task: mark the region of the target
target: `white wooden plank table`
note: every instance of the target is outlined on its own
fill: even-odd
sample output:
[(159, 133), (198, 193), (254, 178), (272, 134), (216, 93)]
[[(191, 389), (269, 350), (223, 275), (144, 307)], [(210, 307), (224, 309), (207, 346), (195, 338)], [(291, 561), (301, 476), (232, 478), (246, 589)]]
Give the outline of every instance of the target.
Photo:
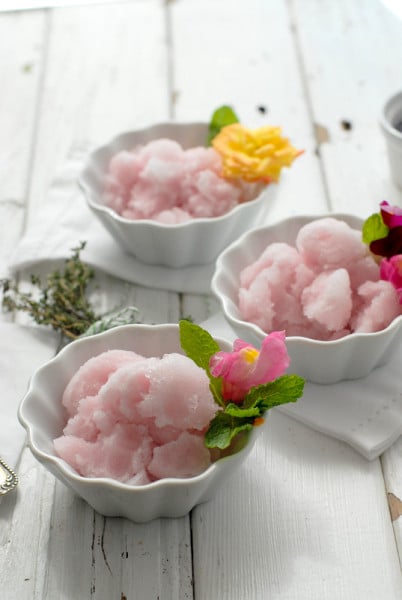
[[(381, 199), (402, 206), (402, 194), (390, 181), (384, 143), (376, 121), (383, 101), (401, 86), (402, 24), (377, 0), (247, 0), (134, 0), (130, 1), (0, 13), (0, 271), (5, 274), (10, 253), (42, 203), (55, 174), (74, 147), (102, 143), (119, 131), (166, 119), (207, 121), (215, 107), (226, 102), (234, 105), (243, 122), (248, 125), (281, 124), (296, 146), (307, 150), (282, 180), (280, 191), (269, 212), (272, 220), (296, 213), (351, 212), (363, 217), (376, 210)], [(401, 554), (402, 550), (402, 440), (397, 441), (380, 459), (368, 462), (347, 445), (310, 429), (275, 411), (241, 472), (230, 480), (213, 501), (196, 508), (190, 516), (175, 520), (163, 519), (140, 525), (121, 519), (103, 518), (58, 482), (24, 450), (18, 469), (21, 481), (17, 492), (4, 497), (0, 506), (0, 599), (5, 600), (82, 600), (163, 600), (167, 599), (226, 600), (398, 600), (402, 598)], [(190, 314), (198, 323), (219, 309), (215, 298), (143, 288), (97, 273), (99, 306), (110, 309), (119, 298), (138, 307), (145, 322), (174, 322)], [(347, 131), (341, 126), (345, 119), (352, 126)]]

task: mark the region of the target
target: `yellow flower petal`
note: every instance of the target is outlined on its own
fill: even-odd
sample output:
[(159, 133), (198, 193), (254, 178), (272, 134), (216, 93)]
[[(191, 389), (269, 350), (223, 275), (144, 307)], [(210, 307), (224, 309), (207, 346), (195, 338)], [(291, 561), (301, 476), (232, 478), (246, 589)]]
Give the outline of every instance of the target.
[(263, 181), (267, 183), (279, 180), (281, 169), (285, 167), (290, 167), (293, 162), (302, 152), (291, 145), (288, 139), (281, 136), (281, 128), (268, 126), (253, 130), (247, 129), (238, 122), (221, 129), (220, 133), (212, 140), (212, 146), (221, 155), (223, 176), (232, 179), (242, 179), (249, 182)]

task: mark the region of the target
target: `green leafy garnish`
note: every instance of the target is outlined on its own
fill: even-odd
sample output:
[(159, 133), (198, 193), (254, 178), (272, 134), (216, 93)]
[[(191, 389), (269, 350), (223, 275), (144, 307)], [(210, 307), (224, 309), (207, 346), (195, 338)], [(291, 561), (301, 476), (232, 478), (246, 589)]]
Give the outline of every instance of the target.
[(224, 127), (231, 124), (239, 122), (238, 118), (232, 107), (224, 105), (215, 110), (212, 116), (210, 121), (207, 141), (207, 145), (210, 146), (212, 141), (220, 131)]
[(20, 291), (17, 283), (6, 279), (0, 280), (0, 287), (3, 293), (2, 306), (7, 312), (20, 311), (29, 314), (33, 321), (40, 325), (50, 326), (54, 330), (59, 332), (68, 339), (74, 339), (81, 336), (95, 334), (115, 326), (129, 323), (136, 322), (137, 308), (129, 307), (120, 312), (106, 315), (98, 315), (86, 295), (88, 286), (94, 278), (94, 270), (81, 260), (80, 254), (87, 243), (81, 242), (79, 246), (72, 249), (72, 256), (66, 259), (63, 270), (57, 269), (47, 275), (44, 282), (36, 275), (31, 275), (30, 282), (35, 287), (32, 291), (24, 293)]
[(259, 407), (261, 411), (265, 411), (277, 406), (287, 403), (296, 401), (303, 393), (305, 380), (297, 375), (283, 375), (275, 380), (251, 389), (246, 396), (243, 402), (244, 408)]
[(210, 358), (216, 353), (220, 351), (220, 347), (210, 334), (205, 330), (199, 326), (186, 320), (180, 320), (179, 325), (181, 346), (185, 353), (190, 358), (201, 368), (205, 370), (210, 380), (210, 388), (216, 402), (223, 407), (224, 404), (221, 395), (221, 380), (212, 376), (209, 367)]
[(65, 261), (65, 266), (63, 272), (57, 269), (49, 274), (44, 283), (36, 274), (30, 277), (31, 283), (36, 289), (32, 292), (24, 293), (20, 291), (17, 284), (7, 279), (1, 281), (3, 296), (2, 304), (4, 309), (8, 311), (20, 311), (28, 313), (37, 324), (48, 325), (68, 338), (73, 339), (81, 335), (96, 321), (100, 318), (96, 313), (86, 296), (86, 291), (89, 284), (94, 277), (94, 270), (80, 260), (80, 253), (85, 246), (85, 241), (76, 248), (72, 249), (73, 255)]
[(362, 239), (365, 244), (369, 245), (373, 241), (387, 237), (389, 229), (384, 223), (380, 213), (376, 213), (369, 216), (363, 224), (362, 231)]
[(296, 375), (284, 375), (273, 381), (250, 389), (241, 405), (228, 403), (222, 411), (218, 412), (211, 422), (205, 436), (206, 447), (212, 448), (217, 447), (221, 449), (227, 448), (241, 431), (249, 431), (255, 424), (255, 419), (262, 419), (266, 411), (280, 405), (296, 401), (302, 396), (304, 388), (304, 379)]
[(80, 337), (86, 337), (106, 331), (115, 327), (129, 324), (133, 324), (137, 322), (139, 310), (135, 307), (129, 306), (117, 311), (109, 313), (92, 324)]
[(254, 419), (246, 419), (243, 417), (234, 417), (223, 411), (219, 411), (212, 420), (208, 429), (205, 435), (205, 445), (209, 448), (218, 448), (222, 450), (228, 448), (231, 444), (234, 438), (242, 432), (251, 431), (254, 425)]
[(297, 375), (284, 375), (268, 383), (252, 387), (245, 395), (241, 403), (224, 400), (222, 393), (222, 379), (212, 376), (210, 368), (210, 361), (212, 356), (220, 351), (220, 347), (210, 334), (198, 325), (183, 320), (179, 322), (181, 346), (187, 356), (206, 372), (210, 381), (210, 388), (216, 402), (220, 407), (211, 421), (204, 437), (206, 447), (224, 449), (228, 448), (240, 433), (249, 431), (257, 424), (263, 421), (263, 416), (267, 410), (285, 403), (294, 402), (302, 396), (305, 380)]

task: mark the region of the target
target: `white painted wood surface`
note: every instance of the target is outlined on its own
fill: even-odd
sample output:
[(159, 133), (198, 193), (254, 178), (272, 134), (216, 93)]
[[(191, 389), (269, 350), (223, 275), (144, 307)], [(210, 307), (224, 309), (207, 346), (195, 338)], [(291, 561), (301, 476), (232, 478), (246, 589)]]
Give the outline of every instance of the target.
[[(383, 199), (402, 205), (402, 195), (390, 181), (384, 143), (376, 121), (384, 99), (401, 86), (402, 24), (376, 0), (249, 0), (245, 2), (229, 0), (135, 0), (128, 2), (0, 14), (0, 273), (5, 273), (9, 254), (41, 203), (56, 172), (73, 147), (102, 142), (121, 130), (159, 120), (207, 120), (215, 106), (232, 102), (243, 121), (253, 126), (268, 122), (280, 124), (296, 145), (307, 150), (283, 179), (280, 192), (269, 212), (273, 220), (289, 214), (346, 211), (365, 216)], [(17, 493), (6, 496), (0, 506), (0, 598), (4, 600), (84, 600), (154, 600), (158, 599), (235, 600), (399, 600), (402, 596), (401, 561), (402, 443), (401, 439), (379, 459), (369, 463), (345, 444), (318, 433), (279, 413), (274, 413), (245, 466), (210, 503), (197, 507), (189, 517), (140, 525), (121, 519), (104, 519), (52, 477), (25, 450), (18, 468), (21, 482)], [(103, 309), (115, 305), (117, 298), (138, 306), (145, 322), (176, 322), (180, 316), (191, 315), (198, 323), (218, 309), (212, 296), (181, 295), (132, 285), (98, 273), (98, 303)], [(351, 130), (342, 129), (342, 120), (351, 122)]]

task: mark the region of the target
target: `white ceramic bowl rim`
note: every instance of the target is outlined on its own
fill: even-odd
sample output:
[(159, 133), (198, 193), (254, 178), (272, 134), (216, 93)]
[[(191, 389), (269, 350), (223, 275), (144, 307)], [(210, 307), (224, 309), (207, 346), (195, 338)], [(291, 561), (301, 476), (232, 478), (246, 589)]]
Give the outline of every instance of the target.
[[(149, 490), (167, 486), (184, 487), (199, 483), (221, 468), (222, 463), (229, 461), (236, 456), (237, 452), (221, 458), (214, 462), (203, 472), (195, 476), (186, 478), (165, 478), (140, 486), (130, 485), (108, 477), (85, 477), (79, 474), (62, 459), (56, 455), (51, 455), (40, 449), (32, 440), (32, 429), (24, 414), (25, 398), (33, 387), (36, 379), (45, 371), (51, 369), (54, 364), (62, 361), (64, 355), (70, 352), (70, 344), (61, 350), (58, 354), (37, 370), (32, 379), (27, 393), (20, 403), (18, 410), (18, 419), (27, 432), (29, 446), (34, 449), (36, 455), (41, 457), (45, 461), (57, 466), (64, 478), (77, 482), (84, 483), (93, 488), (102, 487), (106, 485), (112, 489), (123, 491), (131, 491), (137, 493), (145, 493)], [(74, 341), (75, 346), (87, 344), (91, 338), (114, 336), (118, 330), (130, 328), (148, 330), (160, 328), (176, 329), (177, 325), (145, 325), (135, 324), (119, 326), (105, 332), (79, 339)], [(224, 343), (228, 344), (227, 340), (216, 337), (218, 344)], [(243, 450), (243, 446), (239, 451)]]
[[(263, 193), (269, 186), (273, 186), (276, 184), (261, 184), (261, 188), (257, 190), (256, 197), (246, 202), (239, 203), (224, 214), (214, 217), (197, 217), (185, 222), (176, 224), (162, 223), (153, 219), (129, 219), (121, 216), (115, 210), (94, 200), (89, 194), (87, 198), (90, 205), (95, 209), (108, 214), (117, 221), (125, 224), (136, 223), (142, 223), (155, 226), (164, 229), (179, 229), (187, 227), (193, 223), (207, 223), (224, 221), (228, 216), (237, 213), (244, 206), (253, 203), (262, 202), (265, 198)], [(121, 133), (115, 136), (107, 143), (95, 149), (91, 154), (92, 157), (97, 157), (107, 153), (112, 146), (118, 145), (120, 141), (131, 134), (144, 132), (160, 126), (167, 127), (173, 126), (180, 127), (192, 125), (199, 126), (204, 126), (207, 124), (200, 122), (190, 123), (180, 122), (161, 122), (156, 125), (126, 132)], [(86, 171), (90, 168), (88, 163), (84, 168), (79, 177), (78, 182), (81, 188), (86, 192), (90, 192), (89, 187), (85, 180)]]
[[(264, 231), (274, 230), (278, 224), (285, 225), (289, 222), (293, 222), (297, 218), (302, 218), (307, 221), (311, 221), (326, 217), (330, 217), (341, 220), (350, 219), (350, 217), (361, 218), (354, 215), (343, 213), (328, 213), (319, 215), (304, 215), (289, 217), (268, 225), (245, 232), (240, 238), (228, 246), (221, 254), (217, 260), (215, 272), (212, 279), (212, 288), (216, 289), (215, 282), (221, 270), (226, 257), (233, 250), (244, 244), (250, 236), (254, 236), (259, 231)], [(320, 346), (323, 344), (328, 347), (342, 345), (353, 336), (353, 339), (360, 339), (380, 337), (401, 324), (402, 319), (402, 315), (398, 315), (386, 328), (376, 332), (353, 332), (335, 340), (319, 340), (312, 338), (301, 336), (286, 336), (286, 340), (296, 344), (309, 342), (312, 345)], [(238, 319), (231, 315), (231, 320), (240, 324), (245, 323), (260, 336), (268, 335), (259, 326), (251, 322)]]
[(297, 341), (299, 340), (305, 342), (309, 339), (313, 345), (317, 345), (325, 343), (325, 345), (332, 346), (339, 345), (343, 343), (352, 336), (356, 339), (361, 339), (363, 340), (368, 337), (373, 338), (381, 336), (398, 325), (398, 327), (402, 319), (402, 315), (395, 317), (388, 326), (379, 331), (373, 332), (352, 332), (338, 339), (334, 340), (320, 340), (299, 336), (287, 336), (287, 340)]

